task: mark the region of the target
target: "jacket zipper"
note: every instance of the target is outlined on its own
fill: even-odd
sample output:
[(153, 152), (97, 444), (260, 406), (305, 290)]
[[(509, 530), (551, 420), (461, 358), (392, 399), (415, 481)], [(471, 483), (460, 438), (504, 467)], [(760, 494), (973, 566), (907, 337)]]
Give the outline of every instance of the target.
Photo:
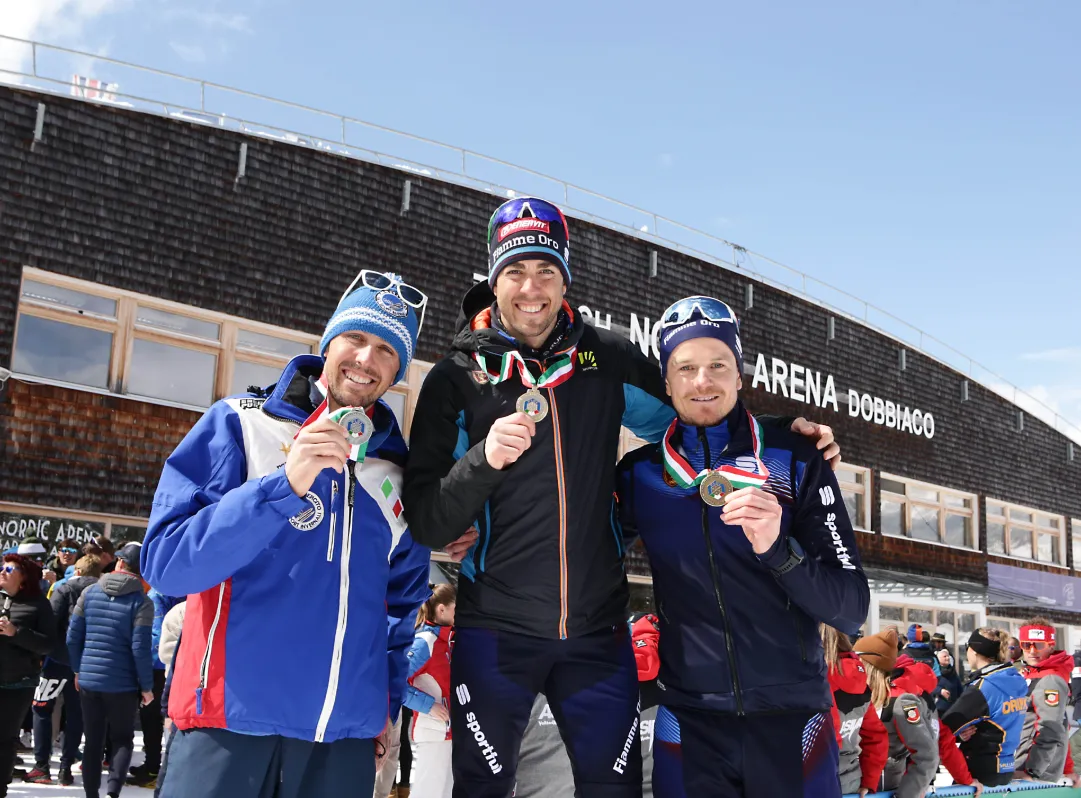
[(342, 549), (341, 553), (338, 616), (327, 688), (315, 735), (315, 742), (323, 742), (335, 704), (340, 675), (344, 643), (348, 620), (349, 566), (351, 552), (352, 522), (356, 484), (355, 462), (347, 461), (346, 468), (349, 481), (344, 516)]
[(208, 634), (207, 644), (200, 668), (200, 676), (199, 687), (197, 691), (197, 714), (202, 714), (202, 693), (205, 689), (208, 681), (209, 670), (213, 644), (221, 617), (224, 598), (225, 582), (219, 585), (219, 594), (216, 612)]
[(559, 417), (554, 388), (548, 388), (553, 421), (554, 445), (559, 507), (559, 544), (560, 566), (560, 616), (558, 632), (561, 639), (567, 639), (567, 621), (569, 612), (568, 591), (568, 572), (566, 547), (567, 533), (566, 494)]
[(332, 481), (330, 513), (330, 526), (328, 538), (327, 562), (332, 562), (334, 554), (336, 530), (336, 503), (338, 491), (338, 486), (335, 478)]
[(786, 599), (786, 609), (793, 621), (795, 632), (799, 645), (800, 654), (802, 662), (806, 663), (807, 659), (804, 641), (800, 633), (798, 617), (792, 610), (791, 599)]
[[(744, 716), (743, 705), (737, 664), (731, 632), (729, 625), (712, 541), (709, 530), (708, 506), (702, 501), (702, 528), (705, 540), (716, 602), (720, 613), (724, 630), (726, 649), (730, 663), (733, 688), (738, 716)], [(703, 428), (699, 427), (698, 432), (699, 438), (704, 448), (705, 462), (708, 468), (712, 460), (709, 449), (708, 440)]]

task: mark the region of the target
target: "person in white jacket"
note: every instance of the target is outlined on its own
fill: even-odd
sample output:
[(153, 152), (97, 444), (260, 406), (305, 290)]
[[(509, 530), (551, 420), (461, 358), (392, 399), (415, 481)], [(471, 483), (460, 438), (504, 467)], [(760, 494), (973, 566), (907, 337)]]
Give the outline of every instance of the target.
[(447, 704), (450, 692), (450, 663), (456, 596), (455, 587), (449, 583), (435, 586), (432, 597), (418, 611), (417, 634), (408, 655), (408, 682), (403, 703), (414, 712), (410, 738), (415, 745), (415, 758), (413, 766), (410, 798), (451, 798), (453, 781), (451, 769), (451, 741), (450, 718)]
[(162, 628), (159, 646), (158, 657), (166, 667), (166, 678), (171, 673), (173, 661), (184, 620), (187, 605), (186, 601), (182, 601), (169, 610), (162, 623)]

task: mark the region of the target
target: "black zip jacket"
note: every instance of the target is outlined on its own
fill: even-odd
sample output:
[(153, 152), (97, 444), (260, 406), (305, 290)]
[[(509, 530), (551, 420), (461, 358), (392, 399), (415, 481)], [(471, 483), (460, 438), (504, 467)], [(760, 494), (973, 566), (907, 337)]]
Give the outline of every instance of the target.
[(49, 655), (50, 659), (68, 665), (70, 661), (66, 643), (67, 632), (72, 614), (83, 591), (88, 587), (98, 581), (98, 577), (82, 576), (76, 576), (55, 587), (49, 600), (54, 613), (57, 643), (53, 651)]
[[(675, 415), (665, 400), (659, 368), (624, 337), (589, 325), (565, 305), (571, 323), (562, 333), (552, 357), (576, 345), (575, 370), (568, 382), (542, 391), (549, 404), (548, 416), (538, 423), (531, 445), (517, 462), (502, 470), (493, 469), (486, 460), (483, 443), (494, 420), (514, 413), (517, 399), (527, 390), (517, 376), (493, 386), (473, 358), (473, 352), (492, 353), (488, 367), (495, 372), (499, 356), (518, 344), (489, 323), (494, 297), (485, 282), (466, 293), (459, 332), (447, 357), (435, 365), (423, 384), (414, 416), (402, 502), (415, 541), (441, 549), (475, 525), (480, 537), (463, 562), (458, 588), (456, 626), (483, 627), (548, 638), (577, 637), (623, 622), (628, 598), (621, 535), (614, 509), (615, 467), (621, 423), (643, 439), (658, 440)], [(534, 376), (540, 373), (540, 362), (529, 362)]]
[(44, 658), (52, 649), (56, 642), (55, 624), (52, 609), (47, 599), (42, 595), (26, 598), (18, 596), (12, 597), (0, 591), (0, 617), (8, 617), (16, 628), (15, 636), (0, 636), (0, 685), (11, 686), (26, 682), (34, 685), (41, 671)]

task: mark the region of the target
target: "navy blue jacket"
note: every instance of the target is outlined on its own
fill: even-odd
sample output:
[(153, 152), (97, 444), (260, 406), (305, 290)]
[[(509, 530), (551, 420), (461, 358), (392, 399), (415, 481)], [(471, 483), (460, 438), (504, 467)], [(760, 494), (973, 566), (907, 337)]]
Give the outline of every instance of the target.
[[(857, 631), (868, 611), (869, 588), (860, 564), (855, 536), (835, 476), (814, 446), (785, 428), (764, 425), (764, 460), (771, 474), (764, 488), (778, 497), (783, 513), (780, 538), (762, 557), (755, 554), (741, 527), (724, 525), (719, 509), (704, 505), (697, 488), (685, 489), (665, 483), (660, 445), (646, 446), (627, 455), (619, 466), (618, 492), (624, 536), (640, 535), (649, 554), (661, 623), (659, 684), (664, 686), (662, 703), (741, 713), (829, 709), (832, 701), (817, 623), (823, 622), (850, 634)], [(696, 471), (703, 469), (707, 454), (713, 468), (726, 464), (747, 468), (752, 436), (742, 403), (719, 426), (703, 429), (679, 424), (672, 440)], [(790, 539), (804, 561), (781, 576), (773, 572), (789, 559)]]
[(79, 677), (79, 688), (102, 692), (152, 691), (153, 686), (153, 671), (151, 650), (151, 629), (154, 611), (153, 603), (143, 593), (141, 580), (132, 574), (113, 572), (102, 576), (98, 582), (84, 590), (71, 617), (67, 638), (71, 667)]

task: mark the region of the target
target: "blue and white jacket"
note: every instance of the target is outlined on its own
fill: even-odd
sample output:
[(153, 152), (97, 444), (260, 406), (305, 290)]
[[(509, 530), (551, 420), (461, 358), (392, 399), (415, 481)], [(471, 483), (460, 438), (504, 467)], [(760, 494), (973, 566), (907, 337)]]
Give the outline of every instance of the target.
[(297, 432), (321, 399), (315, 387), (324, 362), (318, 356), (294, 357), (267, 398), (250, 394), (217, 401), (168, 458), (156, 494), (142, 553), (143, 576), (163, 594), (188, 597), (183, 639), (175, 659), (169, 711), (178, 728), (206, 727), (324, 742), (345, 738), (374, 738), (398, 712), (406, 679), (406, 653), (412, 641), (417, 609), (428, 596), (429, 550), (412, 542), (399, 499), (406, 447), (390, 407), (381, 401), (374, 408), (374, 430), (363, 464), (349, 463), (343, 474), (324, 469), (304, 498), (296, 497), (282, 468)]
[[(777, 496), (782, 508), (781, 535), (770, 551), (756, 556), (741, 527), (723, 524), (720, 509), (704, 504), (697, 487), (685, 489), (665, 480), (660, 444), (643, 447), (623, 457), (618, 474), (619, 509), (625, 537), (640, 536), (648, 552), (661, 626), (659, 687), (663, 685), (661, 702), (741, 714), (830, 709), (832, 701), (818, 628), (820, 622), (854, 633), (867, 617), (869, 585), (860, 565), (855, 536), (834, 474), (812, 443), (777, 423), (763, 422), (763, 459), (771, 475), (763, 488)], [(742, 401), (720, 425), (703, 429), (678, 423), (672, 440), (695, 471), (727, 464), (747, 469), (753, 449), (751, 431)], [(782, 575), (777, 573), (792, 552), (804, 559)]]

